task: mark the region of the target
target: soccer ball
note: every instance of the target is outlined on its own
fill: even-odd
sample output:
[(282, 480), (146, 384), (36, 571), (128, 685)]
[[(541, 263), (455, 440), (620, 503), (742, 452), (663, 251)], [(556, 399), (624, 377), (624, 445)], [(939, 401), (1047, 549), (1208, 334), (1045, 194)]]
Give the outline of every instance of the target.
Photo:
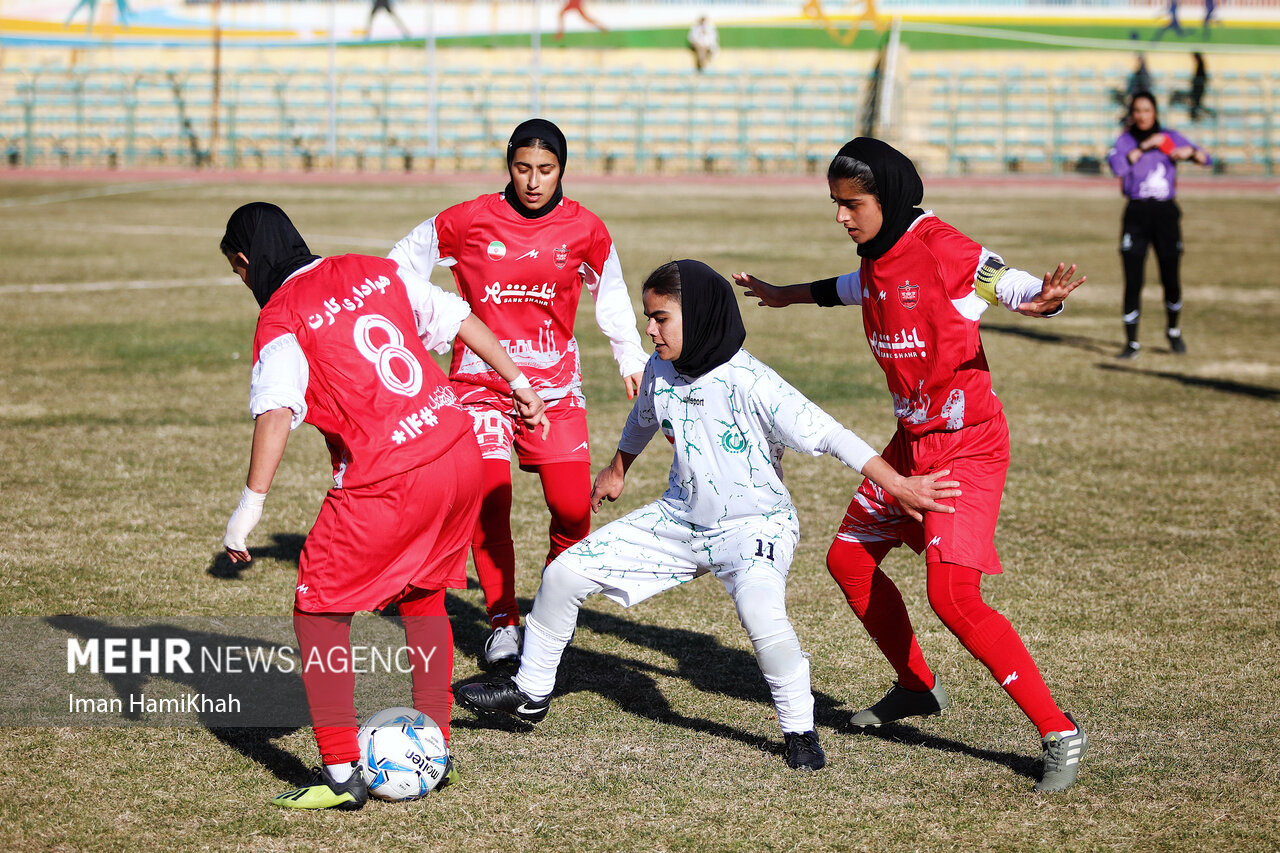
[(430, 718), (412, 708), (393, 707), (374, 714), (359, 730), (357, 737), (361, 753), (361, 769), (370, 794), (379, 799), (394, 801), (413, 800), (424, 796), (440, 785), (448, 772), (449, 756), (442, 732)]

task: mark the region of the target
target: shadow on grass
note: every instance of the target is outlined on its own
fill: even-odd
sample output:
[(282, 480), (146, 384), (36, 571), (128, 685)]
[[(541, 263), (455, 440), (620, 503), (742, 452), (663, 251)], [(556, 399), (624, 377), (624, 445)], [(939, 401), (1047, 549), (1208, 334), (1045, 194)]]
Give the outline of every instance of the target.
[(251, 563), (233, 563), (224, 551), (216, 553), (205, 572), (212, 577), (227, 580), (239, 580), (246, 571), (253, 569), (258, 558), (268, 558), (297, 565), (306, 538), (305, 534), (289, 533), (276, 533), (272, 535), (272, 543), (268, 546), (249, 549)]
[(1190, 387), (1200, 388), (1264, 400), (1280, 400), (1280, 389), (1222, 379), (1199, 377), (1166, 371), (1149, 370), (1116, 364), (1100, 364), (1099, 369), (1109, 371), (1171, 380)]
[(1067, 334), (1019, 325), (1006, 325), (984, 322), (981, 329), (984, 334), (991, 333), (1023, 338), (1042, 343), (1064, 346), (1096, 354), (1112, 354), (1118, 345), (1112, 340), (1103, 340), (1083, 335)]
[(922, 747), (943, 752), (955, 753), (1005, 766), (1020, 775), (1038, 781), (1040, 772), (1039, 757), (1010, 752), (981, 749), (949, 739), (925, 733), (910, 724), (892, 723), (876, 728), (861, 728), (850, 725), (848, 721), (852, 714), (845, 713), (843, 724), (836, 728), (849, 735), (870, 737), (889, 742)]
[[(142, 626), (116, 625), (97, 619), (62, 613), (44, 620), (54, 629), (81, 638), (83, 647), (97, 639), (101, 674), (121, 702), (120, 718), (127, 723), (178, 727), (191, 725), (193, 719), (223, 743), (260, 764), (289, 785), (303, 785), (310, 774), (307, 766), (294, 755), (276, 746), (273, 741), (310, 724), (302, 681), (296, 670), (267, 666), (249, 672), (244, 658), (233, 664), (226, 650), (278, 649), (276, 641), (234, 634), (194, 630), (169, 624), (154, 624)], [(159, 649), (155, 665), (145, 658), (109, 661), (104, 643), (108, 640), (124, 640), (124, 648)], [(178, 692), (162, 682), (180, 686), (187, 695), (199, 697), (194, 706), (171, 712), (153, 710), (146, 704), (149, 699), (173, 699)], [(163, 652), (174, 643), (186, 643), (184, 660), (191, 672), (178, 665), (169, 666)], [(216, 700), (233, 696), (239, 703), (239, 710), (223, 710)], [(136, 671), (106, 672), (111, 661), (118, 668)]]

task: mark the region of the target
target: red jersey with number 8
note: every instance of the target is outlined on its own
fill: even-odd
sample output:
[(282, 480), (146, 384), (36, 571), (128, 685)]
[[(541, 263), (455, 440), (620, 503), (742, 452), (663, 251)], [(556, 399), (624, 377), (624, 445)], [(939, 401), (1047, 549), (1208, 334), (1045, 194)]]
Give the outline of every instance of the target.
[(417, 335), (417, 322), (395, 262), (367, 256), (331, 256), (289, 279), (260, 312), (254, 340), (254, 362), (260, 359), (263, 348), (284, 335), (294, 335), (308, 362), (305, 421), (316, 426), (327, 439), (338, 487), (359, 487), (429, 464), (448, 450), (462, 435), (471, 433), (471, 417), (459, 407), (453, 389)]

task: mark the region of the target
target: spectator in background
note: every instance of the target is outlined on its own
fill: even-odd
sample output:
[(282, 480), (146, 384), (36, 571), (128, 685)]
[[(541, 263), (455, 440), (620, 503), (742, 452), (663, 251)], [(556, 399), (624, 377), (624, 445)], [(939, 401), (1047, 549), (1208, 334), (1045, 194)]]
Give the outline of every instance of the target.
[(1207, 39), (1211, 37), (1210, 29), (1216, 5), (1214, 0), (1205, 0), (1204, 5), (1205, 10), (1204, 15), (1202, 31), (1203, 37)]
[(702, 14), (689, 31), (687, 38), (688, 44), (694, 55), (696, 71), (702, 72), (719, 51), (718, 31), (714, 23), (710, 21), (707, 15)]
[(366, 34), (366, 41), (371, 37), (374, 17), (380, 11), (384, 11), (393, 18), (405, 38), (410, 38), (411, 32), (392, 7), (391, 0), (374, 0), (369, 15), (369, 21)]
[(1171, 104), (1183, 104), (1187, 106), (1190, 120), (1194, 123), (1199, 121), (1202, 115), (1207, 114), (1216, 116), (1216, 111), (1203, 105), (1203, 100), (1206, 93), (1208, 76), (1205, 62), (1201, 53), (1197, 52), (1192, 55), (1195, 68), (1191, 82), (1191, 89), (1174, 92), (1171, 98)]
[(557, 41), (562, 40), (565, 32), (565, 18), (570, 11), (576, 11), (583, 19), (587, 23), (601, 32), (608, 32), (608, 27), (593, 18), (583, 9), (582, 0), (567, 0), (559, 11), (558, 22), (558, 27), (554, 37)]
[(1149, 92), (1153, 90), (1153, 82), (1145, 61), (1145, 55), (1139, 51), (1135, 56), (1135, 66), (1128, 78), (1123, 92), (1117, 89), (1112, 89), (1112, 98), (1118, 105), (1127, 107), (1133, 97), (1140, 92)]
[(1178, 132), (1160, 127), (1155, 97), (1147, 91), (1134, 96), (1131, 102), (1125, 131), (1121, 133), (1108, 154), (1110, 168), (1121, 180), (1122, 193), (1129, 199), (1123, 215), (1121, 251), (1125, 281), (1123, 307), (1126, 344), (1117, 357), (1131, 361), (1139, 356), (1138, 328), (1146, 253), (1154, 245), (1165, 296), (1168, 341), (1173, 354), (1184, 354), (1186, 350), (1179, 324), (1182, 304), (1179, 275), (1180, 259), (1183, 250), (1180, 226), (1180, 211), (1175, 199), (1176, 161), (1190, 161), (1207, 166), (1212, 162), (1208, 152), (1193, 144)]
[(1169, 22), (1163, 27), (1156, 31), (1152, 40), (1159, 41), (1167, 31), (1172, 30), (1177, 37), (1182, 37), (1185, 33), (1178, 20), (1178, 4), (1177, 0), (1169, 0), (1167, 12), (1169, 16)]
[[(87, 7), (88, 13), (86, 28), (86, 33), (91, 33), (96, 14), (97, 0), (80, 0), (68, 16), (63, 26), (69, 26), (72, 20), (80, 10)], [(117, 20), (121, 26), (128, 26), (129, 9), (127, 0), (116, 0)]]

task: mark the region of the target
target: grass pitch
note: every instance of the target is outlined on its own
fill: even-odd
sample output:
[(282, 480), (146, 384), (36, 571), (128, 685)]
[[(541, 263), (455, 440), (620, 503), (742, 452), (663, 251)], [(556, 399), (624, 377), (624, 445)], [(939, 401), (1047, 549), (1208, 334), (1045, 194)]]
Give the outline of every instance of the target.
[[(831, 459), (785, 459), (804, 534), (788, 586), (791, 617), (812, 660), (818, 724), (831, 764), (810, 776), (787, 770), (769, 697), (726, 594), (707, 578), (625, 611), (605, 601), (587, 604), (547, 721), (533, 731), (484, 724), (457, 709), (453, 745), (463, 783), (415, 804), (374, 803), (359, 813), (290, 813), (267, 804), (317, 760), (309, 729), (11, 725), (40, 703), (62, 701), (52, 677), (66, 659), (31, 646), (29, 626), (161, 626), (190, 622), (225, 635), (292, 641), (288, 623), (297, 553), (328, 481), (326, 452), (310, 426), (296, 433), (251, 546), (255, 563), (236, 572), (219, 557), (221, 533), (241, 487), (252, 428), (245, 409), (255, 305), (215, 251), (226, 217), (237, 204), (260, 198), (282, 204), (318, 253), (381, 253), (424, 217), (497, 184), (436, 184), (44, 183), (0, 181), (6, 322), (0, 341), (0, 448), (8, 464), (0, 510), (0, 595), (5, 617), (1, 735), (11, 767), (0, 783), (0, 826), (16, 848), (70, 850), (246, 849), (863, 850), (1037, 849), (1255, 850), (1280, 848), (1277, 533), (1280, 376), (1272, 224), (1280, 219), (1275, 193), (1184, 188), (1186, 357), (1173, 357), (1163, 342), (1159, 286), (1148, 284), (1141, 360), (1120, 365), (1118, 225), (1121, 204), (1110, 181), (1003, 187), (930, 182), (925, 204), (1018, 266), (1037, 271), (1074, 259), (1091, 278), (1059, 319), (1041, 322), (995, 309), (984, 318), (984, 342), (1012, 429), (1013, 457), (998, 540), (1007, 573), (984, 583), (986, 597), (1017, 626), (1059, 702), (1087, 726), (1092, 746), (1079, 785), (1062, 795), (1032, 795), (1038, 740), (1028, 721), (928, 611), (920, 558), (896, 552), (887, 563), (911, 610), (924, 650), (954, 700), (945, 716), (859, 734), (846, 720), (885, 691), (892, 676), (824, 571), (823, 554), (858, 478)], [(568, 190), (608, 222), (633, 288), (659, 262), (689, 256), (784, 283), (849, 270), (857, 256), (833, 219), (823, 183), (612, 183), (569, 180)], [(875, 445), (893, 431), (888, 396), (852, 309), (766, 311), (744, 303), (749, 349)], [(606, 462), (628, 407), (586, 300), (579, 324), (596, 461)], [(522, 605), (533, 600), (547, 519), (535, 478), (517, 473), (515, 519)], [(472, 678), (485, 634), (481, 593), (476, 587), (449, 597), (457, 643), (456, 679)], [(658, 496), (670, 457), (659, 441), (637, 462), (624, 495), (596, 524)], [(408, 701), (407, 678), (359, 682), (361, 713)], [(368, 614), (356, 620), (357, 641), (389, 627)]]

